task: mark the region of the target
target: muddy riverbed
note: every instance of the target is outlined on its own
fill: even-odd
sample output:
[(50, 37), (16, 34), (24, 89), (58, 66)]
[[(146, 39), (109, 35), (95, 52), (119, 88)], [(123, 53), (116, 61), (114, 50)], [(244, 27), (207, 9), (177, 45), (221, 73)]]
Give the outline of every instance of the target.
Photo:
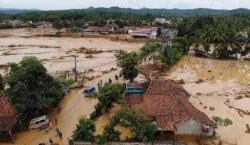
[(249, 104), (250, 104), (250, 61), (222, 60), (216, 60), (186, 56), (181, 60), (181, 61), (167, 72), (165, 78), (179, 80), (183, 79), (186, 83), (182, 86), (193, 96), (189, 99), (195, 107), (204, 112), (212, 119), (213, 116), (218, 116), (222, 118), (228, 118), (232, 120), (234, 124), (227, 126), (219, 126), (216, 130), (217, 135), (219, 140), (221, 140), (223, 144), (228, 145), (249, 145), (250, 141), (250, 134), (246, 132), (247, 130), (246, 124), (250, 124)]

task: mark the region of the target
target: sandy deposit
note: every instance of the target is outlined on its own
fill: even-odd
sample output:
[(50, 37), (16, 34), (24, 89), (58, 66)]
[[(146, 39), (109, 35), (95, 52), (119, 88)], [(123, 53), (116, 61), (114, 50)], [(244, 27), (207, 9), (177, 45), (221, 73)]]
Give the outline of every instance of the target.
[[(54, 73), (60, 71), (71, 71), (74, 66), (74, 60), (73, 55), (78, 55), (77, 61), (79, 71), (91, 68), (98, 68), (101, 66), (111, 65), (115, 66), (116, 64), (115, 62), (114, 51), (121, 50), (135, 50), (140, 48), (144, 43), (139, 43), (117, 42), (102, 38), (66, 38), (62, 37), (58, 38), (44, 37), (34, 37), (26, 38), (11, 36), (13, 37), (8, 37), (0, 38), (0, 66), (5, 66), (9, 63), (16, 63), (20, 61), (24, 56), (35, 56), (39, 58), (44, 64), (50, 73)], [(92, 54), (87, 54), (79, 52), (73, 50), (79, 50), (80, 48), (84, 48), (97, 51), (98, 50), (104, 53)], [(88, 55), (92, 55), (90, 59)]]
[(189, 99), (191, 103), (200, 110), (204, 112), (211, 118), (214, 116), (218, 116), (224, 119), (228, 118), (232, 120), (233, 124), (227, 127), (223, 126), (219, 126), (216, 130), (217, 136), (221, 140), (223, 145), (249, 145), (250, 141), (250, 134), (245, 132), (247, 131), (246, 124), (250, 124), (250, 115), (246, 113), (249, 109), (250, 100), (248, 97), (250, 89), (250, 62), (248, 61), (220, 60), (216, 60), (192, 57), (186, 56), (175, 66), (166, 74), (166, 78), (178, 80), (183, 79), (186, 83), (182, 86), (193, 96)]

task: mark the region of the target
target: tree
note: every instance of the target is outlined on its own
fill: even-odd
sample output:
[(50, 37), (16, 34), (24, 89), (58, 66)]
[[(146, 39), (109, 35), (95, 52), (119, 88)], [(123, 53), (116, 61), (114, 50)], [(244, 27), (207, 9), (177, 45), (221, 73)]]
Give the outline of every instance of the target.
[(81, 118), (79, 121), (79, 122), (76, 126), (76, 128), (73, 133), (73, 137), (72, 135), (73, 140), (80, 141), (89, 141), (93, 142), (95, 138), (94, 136), (95, 128), (96, 130), (95, 126), (94, 121), (93, 121), (90, 119), (85, 118)]
[(164, 47), (160, 50), (160, 58), (162, 62), (163, 63), (170, 66), (174, 64), (181, 58), (182, 54), (183, 53), (176, 48), (177, 47), (166, 46)]
[(107, 143), (107, 141), (119, 141), (120, 139), (120, 137), (121, 133), (113, 128), (116, 127), (110, 124), (109, 124), (104, 128), (103, 137)]
[(55, 106), (63, 95), (64, 95), (62, 87), (59, 82), (56, 81), (53, 77), (48, 74), (46, 69), (37, 58), (33, 57), (26, 57), (18, 64), (12, 64), (10, 67), (10, 72), (7, 77), (7, 81), (8, 87), (5, 93), (9, 100), (15, 107), (21, 119), (22, 120), (27, 121), (32, 118), (41, 115), (48, 113), (49, 109)]
[(121, 71), (125, 79), (128, 80), (133, 81), (135, 77), (136, 78), (139, 73), (137, 69), (136, 70), (136, 66), (137, 64), (139, 59), (138, 58), (138, 54), (137, 56), (136, 52), (130, 52), (130, 53), (123, 51), (119, 51), (116, 55), (116, 56), (118, 60), (118, 67), (119, 65), (122, 69), (122, 71)]
[(140, 49), (139, 54), (140, 59), (142, 59), (146, 56), (150, 54), (151, 54), (159, 49), (161, 45), (158, 43), (152, 42), (148, 42)]
[(137, 141), (151, 141), (154, 139), (157, 128), (155, 124), (152, 124), (144, 113), (133, 109), (124, 108), (118, 112), (113, 116), (111, 121), (110, 122), (110, 126), (116, 127), (115, 126), (118, 124), (122, 125), (122, 126), (130, 128), (132, 136), (133, 139)]
[(100, 89), (98, 97), (99, 102), (101, 105), (103, 110), (103, 108), (106, 110), (111, 108), (113, 103), (120, 101), (122, 98), (121, 99), (121, 95), (123, 92), (123, 86), (119, 84), (110, 84), (108, 83), (106, 84)]

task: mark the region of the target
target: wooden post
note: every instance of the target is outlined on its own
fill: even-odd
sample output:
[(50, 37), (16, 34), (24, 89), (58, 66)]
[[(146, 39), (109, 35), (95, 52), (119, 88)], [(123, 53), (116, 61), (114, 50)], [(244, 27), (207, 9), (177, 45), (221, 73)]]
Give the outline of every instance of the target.
[(74, 59), (75, 65), (74, 69), (75, 77), (75, 82), (77, 82), (77, 59), (76, 61), (77, 56), (75, 55), (74, 54)]

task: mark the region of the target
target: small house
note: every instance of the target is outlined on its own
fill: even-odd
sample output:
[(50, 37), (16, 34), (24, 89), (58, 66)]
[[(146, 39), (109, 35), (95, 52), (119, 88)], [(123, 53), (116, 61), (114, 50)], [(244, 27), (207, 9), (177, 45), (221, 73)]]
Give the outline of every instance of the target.
[(159, 80), (153, 80), (149, 83), (145, 93), (141, 97), (138, 101), (138, 96), (125, 96), (125, 100), (129, 107), (141, 110), (148, 115), (152, 122), (156, 124), (158, 128), (158, 133), (157, 137), (161, 137), (165, 138), (169, 136), (181, 136), (185, 135), (192, 136), (212, 136), (214, 133), (214, 127), (213, 123), (206, 114), (200, 111), (193, 106), (189, 101), (190, 94), (179, 84), (171, 80), (163, 80), (157, 79)]
[(156, 27), (152, 27), (148, 28), (137, 28), (130, 33), (131, 37), (136, 38), (143, 38), (152, 39), (156, 39), (157, 35), (157, 32), (158, 28)]

